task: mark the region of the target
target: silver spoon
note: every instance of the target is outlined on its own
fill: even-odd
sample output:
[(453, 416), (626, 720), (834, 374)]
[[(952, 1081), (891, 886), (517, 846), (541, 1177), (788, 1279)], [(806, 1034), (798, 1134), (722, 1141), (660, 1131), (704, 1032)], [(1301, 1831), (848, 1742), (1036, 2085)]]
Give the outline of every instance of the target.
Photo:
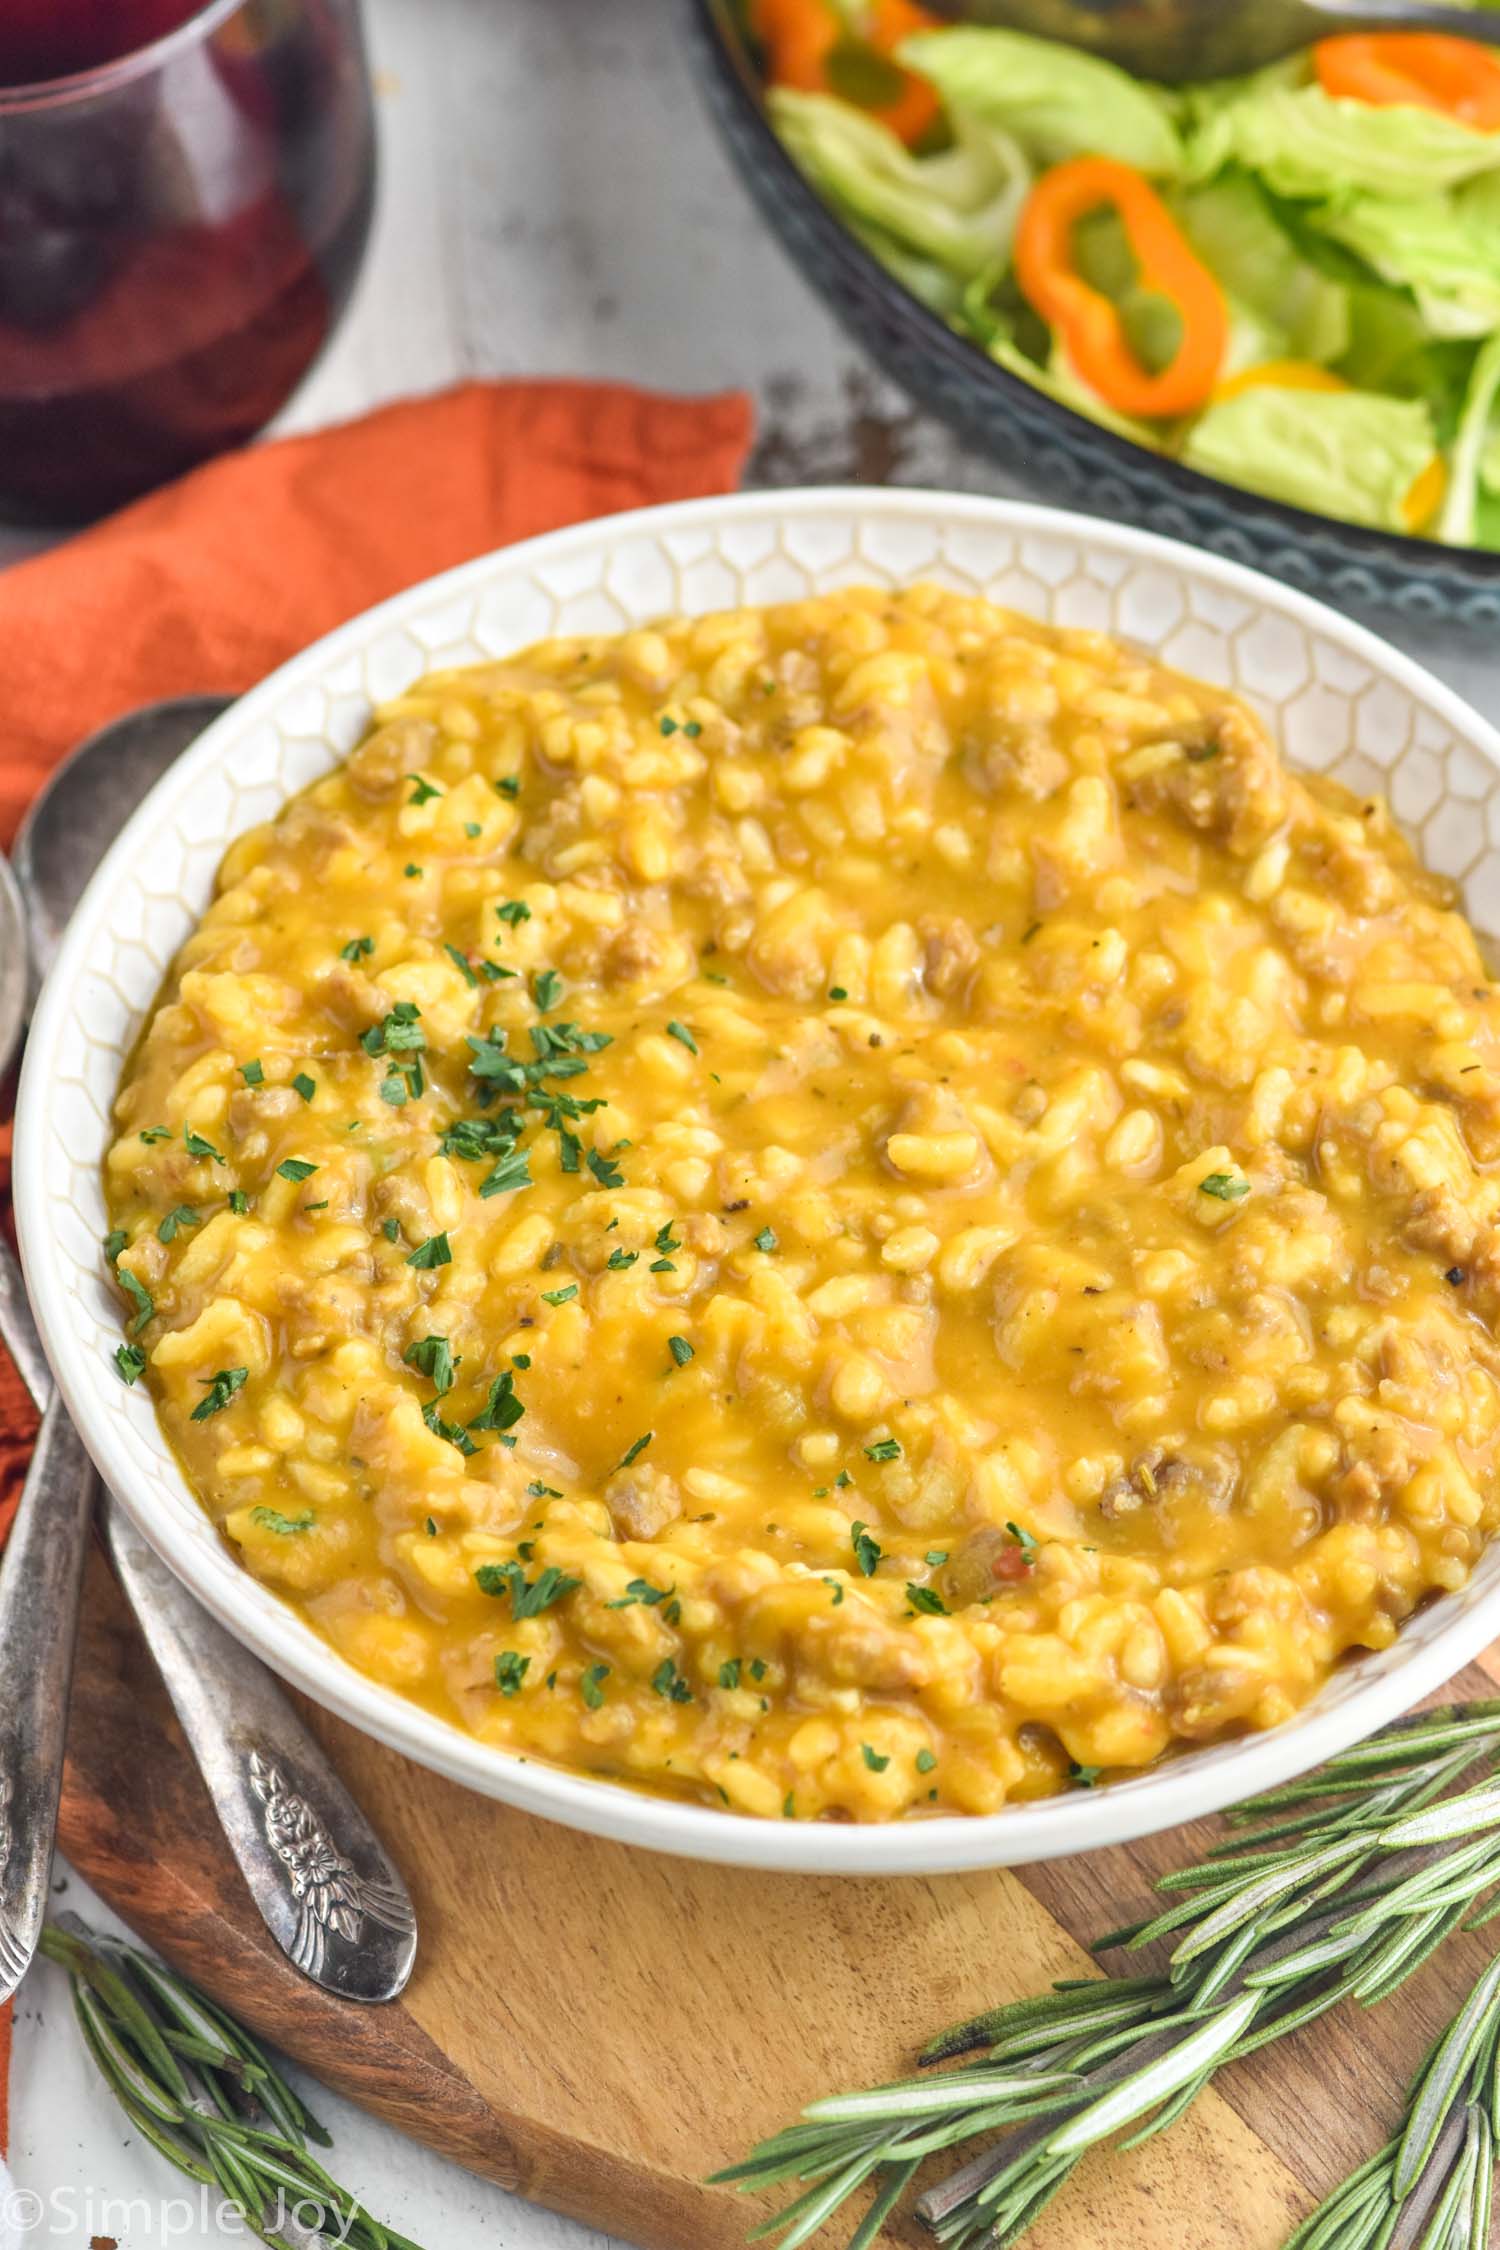
[(1339, 33), (1403, 30), (1443, 31), (1488, 45), (1500, 45), (1500, 14), (1415, 0), (928, 0), (941, 14), (971, 22), (1020, 30), (1083, 48), (1146, 78), (1171, 83), (1231, 76), (1255, 70), (1319, 39)]
[[(393, 1998), (406, 1986), (416, 1953), (412, 1903), (393, 1861), (270, 1673), (193, 1600), (106, 1493), (102, 1526), (112, 1562), (173, 1702), (253, 1901), (283, 1952), (309, 1977), (341, 1997), (371, 2002)], [(29, 1818), (11, 1822), (18, 1837), (32, 1830), (25, 1856), (39, 1895), (31, 1902), (32, 1948), (43, 1916), (62, 1757), (62, 1740), (78, 1595), (78, 1563), (68, 1581), (18, 1594), (45, 1558), (82, 1552), (93, 1473), (59, 1406), (49, 1407), (27, 1489), (47, 1495), (31, 1509), (44, 1523), (35, 1545), (16, 1548), (29, 1500), (24, 1500), (0, 1574), (0, 1713), (12, 1695), (29, 1694), (29, 1756), (12, 1768), (4, 1721), (0, 1719), (0, 1793), (8, 1770), (31, 1772)], [(201, 697), (146, 707), (92, 736), (59, 768), (30, 811), (15, 844), (14, 861), (36, 961), (45, 969), (100, 855), (150, 786), (226, 706), (224, 699)], [(7, 1289), (8, 1257), (0, 1260), (0, 1332), (40, 1405), (51, 1397), (51, 1377), (23, 1295), (15, 1318), (15, 1276)], [(0, 1866), (0, 1997), (6, 1992), (5, 1869)], [(26, 955), (0, 928), (0, 963)], [(51, 1753), (50, 1807), (34, 1773)], [(27, 1677), (38, 1665), (50, 1675), (50, 1688)], [(0, 1021), (0, 1072), (4, 1067), (4, 1023)], [(6, 1627), (7, 1586), (15, 1615)]]

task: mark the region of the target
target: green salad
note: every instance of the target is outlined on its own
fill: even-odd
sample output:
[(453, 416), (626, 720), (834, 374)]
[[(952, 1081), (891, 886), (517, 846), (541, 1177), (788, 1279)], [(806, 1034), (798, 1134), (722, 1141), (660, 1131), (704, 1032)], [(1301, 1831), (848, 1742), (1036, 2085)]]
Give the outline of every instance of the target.
[(835, 0), (762, 0), (750, 17), (765, 56), (769, 114), (789, 154), (849, 227), (908, 288), (1003, 367), (1101, 426), (1224, 481), (1361, 525), (1500, 550), (1500, 55), (1466, 40), (1407, 34), (1335, 38), (1254, 76), (1177, 90), (1146, 84), (1083, 52), (1001, 29), (927, 28), (906, 0), (872, 0), (871, 39), (884, 21), (892, 40), (862, 77), (834, 67), (850, 43), (847, 8), (832, 46), (809, 35), (815, 9), (831, 17)]

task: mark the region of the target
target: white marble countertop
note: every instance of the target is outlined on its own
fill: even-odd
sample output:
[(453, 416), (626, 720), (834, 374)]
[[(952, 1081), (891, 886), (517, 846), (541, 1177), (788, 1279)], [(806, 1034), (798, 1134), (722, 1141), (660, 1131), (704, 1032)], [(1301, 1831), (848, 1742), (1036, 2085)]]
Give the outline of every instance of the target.
[[(869, 479), (1019, 493), (1029, 488), (978, 460), (872, 373), (765, 231), (719, 150), (682, 51), (677, 0), (366, 0), (380, 92), (383, 162), (380, 209), (369, 261), (344, 329), (280, 426), (304, 430), (467, 375), (573, 373), (616, 377), (687, 391), (743, 386), (756, 398), (761, 432), (752, 474), (775, 483)], [(41, 1965), (19, 1999), (11, 2161), (26, 2247), (115, 2237), (121, 2250), (248, 2239), (201, 2210), (194, 2194), (130, 2133), (83, 2056), (61, 1974)], [(336, 2137), (331, 2169), (384, 2219), (436, 2250), (604, 2250), (605, 2238), (505, 2196), (315, 2089), (312, 2102)], [(1500, 708), (1500, 650), (1431, 625), (1398, 629), (1372, 618), (1483, 708)], [(109, 1919), (65, 1867), (67, 1903), (91, 1919)], [(32, 550), (37, 541), (0, 536), (0, 563)], [(11, 2247), (0, 2202), (0, 2250)]]

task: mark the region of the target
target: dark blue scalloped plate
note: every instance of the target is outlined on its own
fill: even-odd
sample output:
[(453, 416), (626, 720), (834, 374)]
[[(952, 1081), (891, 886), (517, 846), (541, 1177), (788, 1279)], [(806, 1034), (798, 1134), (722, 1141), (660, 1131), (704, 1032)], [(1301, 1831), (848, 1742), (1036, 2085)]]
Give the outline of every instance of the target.
[(1500, 625), (1500, 552), (1457, 548), (1351, 525), (1235, 489), (1104, 430), (1004, 370), (905, 289), (847, 229), (811, 187), (778, 140), (764, 112), (759, 78), (740, 31), (734, 0), (688, 0), (690, 37), (712, 112), (751, 195), (791, 255), (855, 338), (905, 391), (1010, 471), (1021, 471), (1045, 496), (1193, 542), (1336, 602), (1386, 605), (1410, 620), (1441, 619), (1476, 626)]

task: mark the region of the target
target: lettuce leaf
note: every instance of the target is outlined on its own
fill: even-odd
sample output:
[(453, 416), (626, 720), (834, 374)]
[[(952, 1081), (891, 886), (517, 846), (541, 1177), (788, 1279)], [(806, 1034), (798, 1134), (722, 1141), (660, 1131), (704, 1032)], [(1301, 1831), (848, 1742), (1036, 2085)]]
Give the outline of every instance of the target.
[(1357, 391), (1321, 392), (1263, 387), (1210, 406), (1189, 431), (1180, 456), (1190, 467), (1269, 497), (1360, 524), (1395, 531), (1406, 529), (1401, 510), (1409, 490), (1435, 451), (1431, 418), (1424, 403)]
[(1106, 404), (1074, 371), (1061, 344), (1054, 342), (1048, 362), (1044, 367), (1026, 353), (1006, 333), (994, 333), (986, 348), (996, 363), (1050, 397), (1089, 420), (1149, 450), (1163, 451), (1161, 434), (1149, 424), (1121, 415)]
[(1231, 171), (1215, 182), (1181, 190), (1173, 199), (1174, 211), (1199, 256), (1219, 280), (1230, 300), (1278, 341), (1278, 354), (1326, 364), (1342, 356), (1349, 346), (1351, 328), (1349, 290), (1304, 258), (1282, 225), (1262, 187), (1245, 174)]
[(1113, 66), (1073, 48), (1005, 29), (960, 28), (920, 33), (901, 44), (899, 59), (934, 84), (956, 129), (961, 117), (976, 118), (1014, 134), (1030, 158), (1049, 165), (1083, 154), (1112, 156), (1153, 177), (1174, 178), (1182, 167), (1182, 149), (1168, 96)]
[[(1017, 220), (1031, 182), (1031, 169), (1016, 140), (995, 124), (955, 117), (953, 146), (931, 156), (916, 156), (881, 122), (833, 96), (776, 88), (767, 96), (770, 115), (783, 144), (816, 188), (857, 231), (879, 230), (871, 246), (881, 256), (880, 236), (963, 282), (1008, 262)], [(904, 280), (909, 278), (910, 259), (884, 258)], [(931, 281), (919, 270), (917, 293), (932, 300)]]
[[(1210, 153), (1219, 164), (1235, 158), (1276, 193), (1291, 198), (1344, 201), (1362, 194), (1418, 198), (1445, 191), (1500, 167), (1500, 133), (1479, 132), (1440, 113), (1415, 107), (1379, 106), (1329, 97), (1319, 85), (1277, 86), (1250, 93), (1214, 114), (1204, 130), (1213, 137)], [(1203, 150), (1195, 150), (1189, 169), (1202, 177)]]
[(1449, 544), (1469, 545), (1475, 542), (1480, 494), (1488, 447), (1493, 440), (1496, 403), (1500, 393), (1500, 336), (1493, 336), (1476, 355), (1454, 445), (1449, 455), (1447, 488), (1436, 526), (1436, 537)]
[(1441, 339), (1481, 337), (1500, 328), (1500, 231), (1488, 231), (1473, 222), (1459, 203), (1443, 196), (1403, 197), (1361, 195), (1306, 212), (1304, 222), (1364, 260), (1386, 283), (1410, 289), (1429, 334)]

